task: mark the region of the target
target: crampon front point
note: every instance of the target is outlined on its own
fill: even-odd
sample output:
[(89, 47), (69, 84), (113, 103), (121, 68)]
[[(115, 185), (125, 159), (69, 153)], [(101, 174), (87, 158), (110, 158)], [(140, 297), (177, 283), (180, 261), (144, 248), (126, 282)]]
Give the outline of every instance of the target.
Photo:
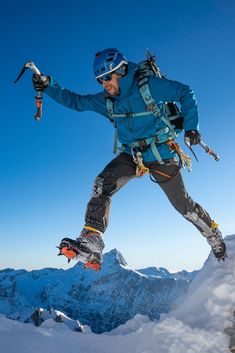
[(77, 242), (72, 240), (64, 238), (61, 242), (59, 246), (56, 247), (60, 250), (58, 256), (64, 255), (68, 260), (68, 264), (73, 258), (74, 260), (79, 259), (77, 260), (84, 263), (84, 268), (87, 269), (89, 268), (98, 271), (101, 269), (101, 265), (99, 262), (95, 261), (91, 261), (90, 257), (82, 257), (77, 246)]
[(77, 253), (73, 250), (66, 246), (61, 247), (61, 249), (58, 245), (58, 247), (60, 251), (58, 255), (58, 256), (63, 255), (66, 257), (67, 257), (69, 263), (72, 260), (70, 259), (75, 259), (77, 255)]

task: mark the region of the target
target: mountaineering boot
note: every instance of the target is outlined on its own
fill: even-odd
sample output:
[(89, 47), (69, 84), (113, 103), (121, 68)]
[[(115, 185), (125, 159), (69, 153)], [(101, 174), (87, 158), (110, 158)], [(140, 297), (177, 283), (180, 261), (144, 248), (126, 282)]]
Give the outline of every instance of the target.
[(207, 241), (209, 245), (210, 245), (215, 256), (218, 260), (219, 261), (223, 260), (224, 261), (227, 256), (226, 251), (226, 246), (224, 240), (223, 242), (222, 234), (218, 227), (218, 225), (214, 222), (212, 222), (211, 229), (212, 229), (212, 233), (208, 236), (207, 237)]
[(97, 271), (100, 270), (102, 261), (102, 252), (104, 247), (104, 243), (102, 239), (102, 234), (97, 230), (91, 227), (87, 227), (85, 226), (79, 237), (75, 240), (68, 238), (63, 239), (58, 247), (60, 251), (59, 255), (65, 255), (68, 259), (68, 263), (72, 259), (77, 260), (85, 264), (84, 268), (91, 268)]

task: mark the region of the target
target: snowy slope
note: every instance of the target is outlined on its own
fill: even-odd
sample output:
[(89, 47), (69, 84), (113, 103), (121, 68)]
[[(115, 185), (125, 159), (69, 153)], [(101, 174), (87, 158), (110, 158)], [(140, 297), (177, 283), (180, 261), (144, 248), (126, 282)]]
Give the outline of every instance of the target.
[(1, 350), (5, 353), (26, 353), (31, 352), (38, 353), (42, 351), (46, 353), (62, 353), (66, 352), (73, 353), (121, 353), (125, 352), (132, 353), (229, 353), (229, 337), (224, 333), (224, 329), (232, 324), (233, 313), (235, 306), (235, 235), (226, 238), (229, 258), (223, 263), (218, 263), (211, 254), (203, 268), (192, 282), (186, 296), (182, 299), (177, 309), (166, 315), (162, 316), (160, 321), (151, 321), (146, 317), (139, 315), (110, 332), (97, 335), (88, 331), (84, 333), (76, 333), (70, 330), (66, 325), (57, 323), (52, 320), (45, 321), (39, 329), (30, 324), (25, 324), (0, 317), (0, 334)]
[(139, 315), (115, 332), (96, 334), (90, 332), (86, 333), (76, 333), (72, 331), (65, 325), (59, 324), (52, 320), (48, 320), (38, 328), (30, 324), (25, 324), (4, 318), (0, 318), (0, 331), (1, 351), (5, 353), (26, 353), (30, 352), (39, 353), (62, 353), (66, 352), (73, 353), (121, 353), (125, 352), (132, 353), (229, 353), (228, 346), (228, 337), (221, 332), (213, 330), (194, 329), (180, 321), (173, 318), (165, 319), (159, 323), (151, 322), (145, 317)]
[(173, 316), (194, 328), (200, 327), (207, 330), (213, 328), (213, 329), (222, 331), (232, 323), (233, 312), (235, 309), (235, 235), (233, 235), (225, 238), (228, 251), (228, 258), (223, 262), (218, 263), (211, 253), (204, 266), (192, 282), (187, 293), (186, 297), (180, 299), (178, 308), (172, 312)]

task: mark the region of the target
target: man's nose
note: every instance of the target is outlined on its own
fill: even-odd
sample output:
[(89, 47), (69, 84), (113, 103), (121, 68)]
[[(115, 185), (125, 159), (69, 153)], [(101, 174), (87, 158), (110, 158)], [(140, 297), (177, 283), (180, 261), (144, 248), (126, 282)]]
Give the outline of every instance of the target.
[(104, 80), (103, 80), (102, 84), (104, 88), (105, 87), (108, 85), (108, 81)]

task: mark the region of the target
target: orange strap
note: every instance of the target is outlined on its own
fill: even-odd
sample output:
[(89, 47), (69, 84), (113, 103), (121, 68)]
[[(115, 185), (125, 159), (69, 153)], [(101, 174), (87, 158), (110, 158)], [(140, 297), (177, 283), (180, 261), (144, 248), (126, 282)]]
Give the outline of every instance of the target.
[(172, 179), (172, 175), (166, 174), (166, 173), (155, 170), (152, 171), (158, 174), (166, 177), (170, 179), (171, 177)]

